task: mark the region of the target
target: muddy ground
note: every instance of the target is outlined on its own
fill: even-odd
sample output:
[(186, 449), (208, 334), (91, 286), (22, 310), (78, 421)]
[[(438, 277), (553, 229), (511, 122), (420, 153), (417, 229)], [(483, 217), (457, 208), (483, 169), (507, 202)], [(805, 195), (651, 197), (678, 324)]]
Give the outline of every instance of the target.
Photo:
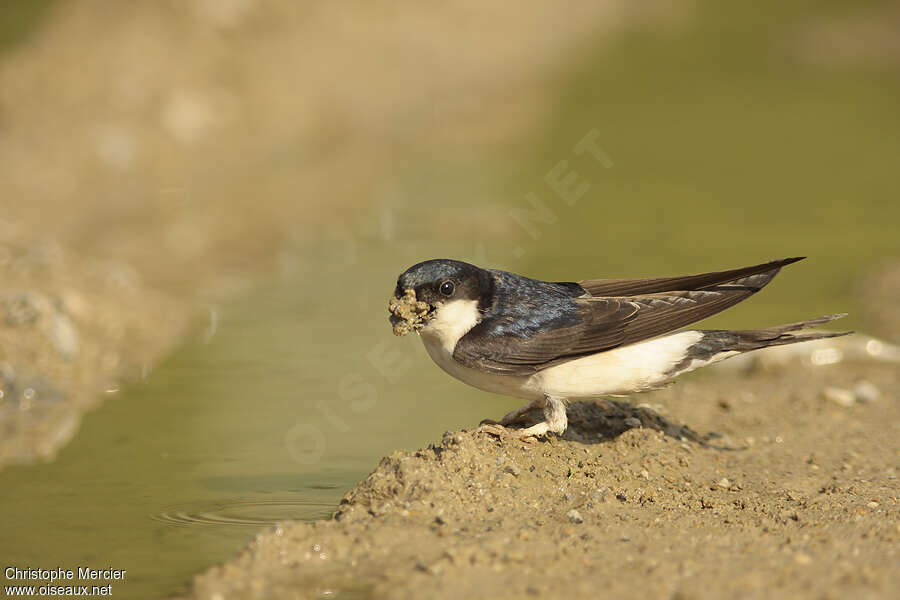
[(847, 364), (822, 368), (797, 365), (742, 374), (733, 371), (702, 377), (639, 398), (650, 403), (579, 403), (569, 408), (570, 427), (562, 438), (532, 444), (470, 431), (450, 432), (432, 446), (415, 452), (397, 452), (383, 459), (373, 473), (345, 496), (332, 519), (311, 524), (285, 523), (258, 536), (239, 557), (197, 578), (190, 598), (523, 598), (527, 597), (614, 598), (888, 598), (900, 590), (900, 483), (898, 479), (900, 375), (895, 365)]

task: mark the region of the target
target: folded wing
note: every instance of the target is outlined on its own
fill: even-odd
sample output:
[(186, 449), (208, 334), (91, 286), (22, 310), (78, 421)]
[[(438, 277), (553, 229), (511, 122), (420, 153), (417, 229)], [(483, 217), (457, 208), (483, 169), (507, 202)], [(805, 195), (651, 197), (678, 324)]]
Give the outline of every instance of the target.
[[(782, 266), (801, 259), (794, 258), (728, 271), (681, 277), (640, 280), (595, 280), (580, 282), (587, 294), (572, 300), (578, 315), (575, 324), (548, 330), (525, 337), (508, 334), (488, 317), (461, 338), (454, 349), (454, 359), (465, 365), (498, 374), (527, 375), (560, 363), (672, 332), (722, 311), (751, 296), (771, 281)], [(597, 295), (602, 289), (607, 295)]]

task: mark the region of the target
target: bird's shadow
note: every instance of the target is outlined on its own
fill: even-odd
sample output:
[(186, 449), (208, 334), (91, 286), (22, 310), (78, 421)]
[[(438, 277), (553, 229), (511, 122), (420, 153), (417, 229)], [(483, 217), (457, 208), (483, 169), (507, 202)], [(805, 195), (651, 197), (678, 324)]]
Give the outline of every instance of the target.
[[(684, 424), (675, 422), (644, 405), (636, 406), (627, 401), (605, 400), (603, 401), (580, 401), (569, 404), (567, 408), (568, 427), (560, 439), (588, 444), (595, 444), (609, 442), (629, 430), (642, 428), (657, 430), (670, 437), (683, 441), (690, 441), (707, 448), (723, 450), (739, 450), (740, 448), (716, 445), (711, 441), (722, 436), (713, 432), (701, 434)], [(525, 414), (521, 424), (515, 424), (514, 428), (531, 426), (544, 420), (543, 412), (537, 408)]]

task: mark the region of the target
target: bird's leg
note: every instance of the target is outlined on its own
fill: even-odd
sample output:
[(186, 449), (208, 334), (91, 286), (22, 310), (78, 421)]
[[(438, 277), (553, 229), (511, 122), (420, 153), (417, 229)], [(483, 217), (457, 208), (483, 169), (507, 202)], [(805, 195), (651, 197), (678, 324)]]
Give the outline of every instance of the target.
[(533, 409), (538, 408), (543, 408), (546, 402), (546, 398), (542, 397), (506, 414), (500, 421), (496, 421), (489, 419), (482, 420), (480, 424), (483, 425), (494, 425), (507, 426), (511, 424), (521, 422), (523, 416)]
[(560, 435), (567, 429), (567, 419), (565, 399), (549, 395), (533, 401), (517, 410), (507, 414), (499, 423), (488, 420), (483, 420), (477, 431), (500, 436), (506, 433), (504, 426), (517, 422), (523, 415), (534, 408), (543, 408), (544, 416), (544, 421), (527, 428), (511, 432), (512, 435), (521, 439), (544, 437), (549, 431)]
[(567, 428), (567, 418), (565, 400), (562, 398), (546, 395), (543, 408), (545, 420), (533, 426), (514, 432), (519, 438), (539, 437), (543, 437), (550, 431), (560, 436)]

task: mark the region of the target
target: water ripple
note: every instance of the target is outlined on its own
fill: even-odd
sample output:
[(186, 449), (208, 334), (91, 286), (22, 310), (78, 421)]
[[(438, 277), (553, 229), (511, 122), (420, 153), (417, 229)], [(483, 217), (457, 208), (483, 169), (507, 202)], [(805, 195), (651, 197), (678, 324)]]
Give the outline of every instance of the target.
[(315, 502), (291, 499), (281, 500), (237, 501), (213, 505), (193, 506), (176, 506), (162, 512), (149, 515), (152, 520), (174, 526), (209, 525), (265, 526), (288, 520), (310, 521), (329, 517), (334, 508), (333, 504), (324, 502)]

